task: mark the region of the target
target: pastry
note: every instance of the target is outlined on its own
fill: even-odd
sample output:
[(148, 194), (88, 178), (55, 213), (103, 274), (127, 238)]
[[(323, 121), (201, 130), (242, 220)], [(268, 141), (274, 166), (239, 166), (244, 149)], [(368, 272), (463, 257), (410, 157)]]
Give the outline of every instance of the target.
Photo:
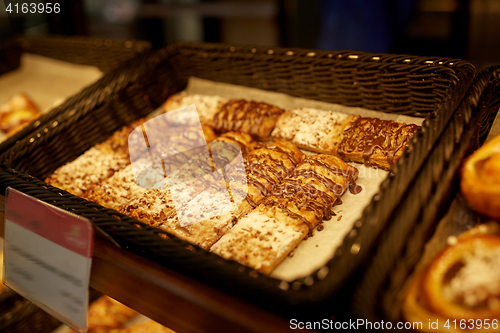
[[(218, 96), (214, 96), (194, 94), (189, 94), (185, 92), (181, 92), (171, 96), (164, 104), (162, 107), (163, 112), (168, 112), (194, 104), (196, 107), (197, 112), (199, 116), (199, 121), (203, 125), (212, 126), (212, 121), (215, 115), (229, 99)], [(172, 118), (172, 124), (179, 124), (186, 125), (186, 119)]]
[[(289, 197), (303, 211), (314, 211), (317, 221), (331, 218), (331, 209), (338, 199), (350, 188), (356, 186), (355, 182), (358, 176), (358, 170), (354, 167), (350, 166), (338, 157), (333, 155), (320, 154), (318, 155), (308, 156), (300, 163), (296, 167), (293, 173), (281, 182), (281, 191), (278, 195), (285, 197)], [(310, 226), (313, 228), (316, 224)]]
[[(466, 322), (480, 320), (482, 325), (487, 320), (491, 321), (500, 319), (500, 226), (494, 222), (484, 225), (479, 225), (459, 236), (456, 243), (445, 248), (440, 254), (436, 256), (428, 267), (415, 277), (404, 299), (403, 314), (406, 320), (413, 321), (425, 318), (433, 320), (438, 319), (441, 323), (438, 332), (448, 332), (449, 328), (442, 325), (447, 321), (453, 329), (460, 328), (460, 322)], [(495, 328), (490, 326), (493, 331), (499, 331), (498, 324)], [(482, 328), (476, 324), (471, 328)], [(454, 325), (453, 320), (459, 325)]]
[(206, 142), (210, 142), (213, 141), (218, 137), (216, 133), (214, 132), (213, 128), (207, 125), (202, 125), (202, 129), (205, 137)]
[(152, 320), (149, 319), (143, 322), (136, 323), (128, 327), (119, 329), (113, 329), (106, 332), (107, 333), (175, 333), (174, 331)]
[(337, 150), (337, 154), (346, 161), (353, 161), (383, 168), (389, 170), (394, 164), (398, 158), (402, 156), (404, 150), (408, 145), (411, 138), (419, 127), (418, 125), (400, 123), (390, 120), (382, 120), (375, 118), (367, 118), (359, 117), (351, 123), (344, 129), (342, 141), (340, 142)]
[(20, 93), (13, 96), (6, 102), (0, 106), (0, 130), (12, 135), (30, 122), (39, 117), (40, 111), (33, 101), (29, 98), (27, 94)]
[(346, 126), (356, 120), (360, 116), (351, 115), (330, 111), (319, 110), (310, 108), (301, 108), (288, 110), (279, 117), (272, 133), (273, 140), (278, 141), (288, 141), (293, 143), (300, 148), (320, 153), (331, 154), (336, 154), (338, 146), (343, 137), (343, 132)]
[(292, 142), (300, 148), (327, 154), (336, 154), (346, 161), (353, 161), (386, 169), (390, 169), (401, 155), (419, 126), (374, 118), (366, 118), (355, 115), (349, 115), (336, 112), (305, 108), (291, 110), (284, 113), (278, 120), (272, 134), (273, 140), (283, 140)]
[(102, 296), (90, 304), (88, 312), (87, 327), (89, 333), (104, 333), (110, 330), (119, 328), (134, 317), (138, 315), (136, 311), (107, 296)]
[[(86, 192), (85, 197), (88, 200), (93, 201), (105, 207), (113, 209), (121, 212), (128, 204), (132, 200), (143, 197), (146, 191), (151, 190), (164, 191), (166, 196), (171, 196), (167, 191), (163, 170), (160, 165), (151, 165), (150, 161), (146, 159), (141, 159), (117, 171), (109, 178), (96, 184)], [(139, 174), (138, 170), (145, 170)], [(137, 180), (135, 173), (138, 173)]]
[[(210, 250), (227, 259), (233, 260), (253, 268), (263, 273), (268, 274), (279, 264), (322, 219), (331, 217), (331, 209), (334, 203), (356, 179), (358, 173), (356, 169), (348, 165), (338, 157), (330, 155), (318, 155), (306, 157), (295, 152), (291, 144), (285, 145), (279, 142), (271, 144), (266, 144), (267, 149), (257, 149), (251, 154), (259, 152), (261, 156), (266, 156), (270, 151), (279, 152), (289, 148), (288, 159), (289, 164), (285, 163), (283, 159), (274, 166), (280, 165), (284, 172), (277, 172), (276, 168), (269, 169), (260, 186), (266, 189), (257, 195), (249, 195), (249, 200), (243, 202), (258, 205), (256, 209), (246, 211), (231, 230), (224, 235)], [(253, 188), (251, 182), (248, 188)]]
[[(237, 145), (244, 156), (245, 156), (253, 150), (257, 144), (249, 134), (241, 132), (234, 132), (230, 131), (225, 133), (213, 140), (210, 141), (215, 142), (222, 142), (231, 143)], [(217, 150), (216, 146), (211, 143), (211, 149)], [(217, 155), (224, 156), (225, 154), (221, 152)], [(228, 147), (226, 146), (220, 146), (223, 147)]]
[(300, 242), (309, 232), (308, 220), (297, 214), (298, 210), (292, 202), (285, 199), (282, 199), (279, 205), (275, 203), (268, 205), (264, 203), (260, 205), (255, 209), (239, 220), (237, 224), (227, 233), (211, 248), (211, 252), (215, 253), (226, 259), (236, 261), (242, 264), (253, 268), (265, 274), (269, 274)]
[[(58, 187), (76, 195), (86, 198), (90, 190), (95, 186), (101, 183), (112, 176), (116, 172), (124, 168), (131, 163), (129, 155), (128, 145), (129, 135), (134, 129), (141, 124), (143, 120), (140, 120), (129, 126), (126, 126), (115, 132), (112, 136), (102, 143), (96, 145), (85, 152), (74, 160), (66, 164), (54, 171), (54, 173), (45, 179), (46, 183)], [(140, 151), (137, 149), (137, 155), (143, 156), (147, 155), (146, 147)]]
[[(247, 194), (244, 201), (241, 204), (238, 210), (238, 216), (243, 216), (257, 206), (262, 199), (277, 190), (281, 181), (286, 177), (292, 173), (296, 165), (303, 159), (304, 155), (300, 150), (291, 143), (283, 142), (275, 142), (262, 144), (246, 156), (247, 174)], [(237, 188), (237, 185), (231, 185), (230, 188)]]
[(132, 198), (120, 212), (168, 232), (191, 243), (208, 250), (216, 241), (232, 227), (236, 219), (234, 211), (235, 208), (228, 193), (223, 176), (216, 180), (212, 175), (208, 175), (202, 180), (195, 178), (175, 184), (169, 182), (167, 190), (146, 190), (142, 195)]
[(241, 100), (228, 100), (214, 116), (211, 124), (215, 131), (221, 133), (232, 131), (244, 132), (249, 134), (255, 139), (261, 141), (267, 141), (271, 138), (271, 133), (279, 116), (285, 111), (275, 106), (265, 103)]
[(461, 171), (461, 191), (468, 204), (476, 211), (493, 219), (500, 220), (500, 134), (488, 142), (466, 159)]

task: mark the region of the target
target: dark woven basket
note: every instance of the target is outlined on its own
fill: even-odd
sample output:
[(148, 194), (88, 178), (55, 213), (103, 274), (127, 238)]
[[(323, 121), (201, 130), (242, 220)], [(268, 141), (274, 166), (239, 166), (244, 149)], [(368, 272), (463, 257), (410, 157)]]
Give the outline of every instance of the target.
[[(79, 101), (49, 120), (29, 137), (20, 141), (0, 156), (0, 184), (4, 188), (11, 186), (44, 201), (90, 219), (98, 229), (103, 231), (121, 245), (134, 252), (272, 311), (288, 316), (332, 310), (327, 307), (338, 303), (332, 298), (348, 285), (350, 275), (367, 261), (389, 219), (465, 94), (475, 74), (475, 68), (463, 60), (399, 55), (371, 54), (349, 51), (331, 52), (296, 49), (271, 49), (260, 47), (238, 47), (222, 45), (181, 43), (169, 46), (150, 56), (144, 56), (109, 74), (100, 81), (74, 98)], [(189, 76), (193, 76), (284, 93), (294, 96), (374, 109), (379, 111), (426, 117), (422, 127), (413, 138), (407, 150), (397, 162), (389, 176), (380, 186), (380, 191), (365, 210), (353, 230), (324, 268), (308, 277), (287, 284), (195, 247), (173, 236), (167, 242), (156, 235), (164, 232), (150, 227), (138, 221), (50, 186), (41, 181), (58, 167), (74, 159), (96, 143), (104, 140), (116, 129), (150, 113), (169, 96), (185, 88)]]
[(429, 156), (428, 161), (419, 172), (406, 195), (391, 218), (389, 226), (384, 232), (369, 265), (364, 271), (352, 303), (353, 313), (356, 317), (372, 321), (391, 320), (394, 324), (401, 320), (400, 315), (402, 289), (405, 282), (412, 273), (424, 250), (425, 245), (432, 235), (440, 219), (444, 215), (453, 199), (459, 190), (457, 172), (464, 157), (483, 144), (486, 138), (500, 106), (500, 66), (494, 66), (482, 71), (475, 79), (466, 96), (436, 145)]
[(0, 313), (0, 331), (6, 333), (23, 333), (27, 332), (48, 333), (52, 331), (61, 324), (59, 321), (38, 307), (28, 300), (23, 298), (14, 292), (12, 291), (8, 291), (8, 307), (2, 309)]
[[(98, 67), (102, 72), (107, 73), (139, 55), (150, 51), (151, 45), (148, 41), (125, 40), (114, 40), (91, 37), (74, 37), (52, 36), (48, 37), (32, 36), (22, 36), (0, 44), (0, 75), (18, 68), (20, 64), (20, 58), (23, 51), (76, 64)], [(81, 94), (69, 99), (64, 103), (27, 126), (10, 138), (0, 144), (0, 153), (22, 138), (27, 136), (63, 111), (76, 109), (78, 104), (84, 102), (80, 96), (90, 96), (93, 90), (89, 87)]]

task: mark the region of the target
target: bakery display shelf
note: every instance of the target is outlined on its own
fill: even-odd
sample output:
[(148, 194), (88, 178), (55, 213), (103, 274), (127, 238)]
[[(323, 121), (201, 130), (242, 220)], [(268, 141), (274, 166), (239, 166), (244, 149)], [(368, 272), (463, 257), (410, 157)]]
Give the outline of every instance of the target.
[(420, 171), (392, 217), (390, 227), (385, 230), (382, 236), (384, 240), (373, 253), (372, 260), (364, 272), (353, 298), (352, 311), (356, 317), (375, 321), (380, 320), (401, 321), (401, 308), (403, 291), (407, 280), (413, 272), (424, 251), (427, 242), (432, 236), (437, 225), (446, 212), (459, 190), (457, 173), (464, 158), (484, 143), (500, 106), (500, 66), (494, 66), (484, 70), (478, 74), (461, 104), (443, 133), (438, 143), (433, 149), (426, 163)]
[[(93, 66), (106, 73), (116, 69), (121, 64), (141, 54), (146, 53), (151, 49), (151, 45), (148, 41), (132, 40), (116, 40), (92, 37), (42, 36), (22, 36), (9, 40), (0, 44), (0, 75), (4, 74), (19, 68), (22, 54), (25, 52), (74, 64)], [(37, 120), (33, 122), (11, 137), (0, 144), (0, 151), (3, 151), (42, 126), (56, 114), (68, 110), (74, 109), (86, 101), (76, 97), (70, 98), (60, 105), (54, 108), (51, 115), (43, 115)], [(89, 88), (84, 89), (85, 93), (76, 96), (91, 96), (93, 91)]]
[[(457, 59), (364, 53), (349, 51), (332, 52), (313, 50), (254, 47), (208, 44), (179, 43), (171, 45), (150, 55), (144, 55), (109, 73), (101, 80), (74, 98), (83, 102), (59, 113), (30, 135), (0, 155), (0, 182), (2, 190), (10, 186), (41, 200), (89, 219), (115, 242), (128, 251), (171, 270), (263, 309), (285, 317), (323, 317), (345, 308), (345, 302), (336, 297), (340, 292), (347, 293), (353, 288), (351, 274), (369, 261), (373, 247), (384, 239), (378, 238), (406, 191), (462, 99), (474, 77), (475, 69), (470, 63)], [(372, 109), (377, 111), (426, 117), (422, 127), (412, 139), (408, 148), (397, 163), (349, 234), (327, 264), (309, 276), (288, 282), (275, 279), (234, 262), (230, 262), (171, 235), (167, 241), (157, 235), (165, 232), (47, 184), (41, 180), (62, 165), (74, 159), (96, 143), (104, 141), (112, 132), (154, 111), (171, 95), (184, 89), (190, 76), (249, 87), (285, 93), (292, 96)]]

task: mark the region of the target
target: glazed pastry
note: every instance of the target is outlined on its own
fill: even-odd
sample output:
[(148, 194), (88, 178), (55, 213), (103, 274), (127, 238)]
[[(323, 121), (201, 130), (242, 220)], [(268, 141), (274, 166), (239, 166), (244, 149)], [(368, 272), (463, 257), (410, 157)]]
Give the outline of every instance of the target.
[(465, 160), (461, 175), (461, 191), (468, 204), (476, 211), (493, 219), (500, 220), (500, 134), (488, 142)]
[(30, 122), (39, 117), (40, 111), (27, 94), (20, 93), (13, 96), (6, 102), (0, 106), (0, 130), (12, 135)]
[(232, 131), (242, 132), (250, 134), (255, 139), (261, 141), (268, 141), (271, 137), (271, 133), (279, 116), (285, 111), (273, 105), (259, 102), (242, 100), (230, 100), (222, 106), (222, 107), (214, 116), (211, 124), (215, 131), (221, 133)]
[(408, 145), (410, 140), (419, 126), (412, 124), (397, 123), (391, 120), (382, 120), (375, 118), (366, 118), (360, 117), (346, 126), (343, 133), (343, 137), (338, 147), (337, 154), (346, 161), (353, 161), (383, 168), (387, 170), (391, 168), (400, 156), (402, 156), (404, 150)]
[[(168, 112), (194, 104), (196, 107), (197, 112), (199, 116), (199, 121), (203, 125), (211, 126), (216, 113), (220, 111), (222, 107), (228, 100), (219, 96), (213, 96), (194, 94), (189, 94), (185, 92), (181, 92), (171, 96), (164, 104), (162, 107), (163, 112)], [(176, 119), (172, 118), (172, 125), (186, 125), (186, 119)], [(197, 123), (195, 119), (195, 124)]]
[(202, 129), (205, 137), (206, 142), (210, 142), (213, 141), (218, 137), (216, 133), (214, 132), (213, 128), (207, 125), (202, 125)]
[[(245, 156), (253, 150), (257, 144), (249, 134), (240, 132), (231, 132), (233, 131), (225, 133), (213, 140), (210, 141), (215, 142), (220, 142), (231, 143), (237, 145), (244, 156)], [(217, 145), (210, 144), (211, 148), (217, 150)], [(218, 155), (222, 156), (227, 155), (220, 151)], [(212, 155), (217, 155), (216, 152), (213, 152)], [(227, 147), (226, 145), (222, 147)]]
[(279, 118), (272, 134), (274, 140), (283, 140), (292, 142), (301, 148), (321, 153), (339, 155), (344, 161), (353, 161), (386, 169), (390, 169), (401, 155), (419, 126), (411, 124), (407, 124), (373, 118), (366, 118), (355, 115), (349, 115), (336, 112), (304, 108), (287, 111)]
[[(477, 320), (485, 321), (485, 319), (494, 320), (500, 318), (500, 226), (496, 223), (490, 223), (485, 225), (479, 225), (459, 236), (456, 243), (446, 248), (437, 256), (433, 260), (427, 269), (416, 276), (405, 296), (403, 308), (403, 315), (407, 321), (416, 321), (420, 319), (432, 320), (439, 319), (443, 324), (448, 320), (464, 321)], [(439, 332), (448, 332), (449, 328), (440, 326)], [(491, 331), (500, 331), (497, 325), (496, 330), (491, 326)]]
[(107, 332), (121, 327), (129, 320), (138, 315), (136, 311), (107, 296), (102, 296), (90, 304), (88, 312), (87, 327), (89, 333)]
[(143, 322), (136, 323), (128, 327), (119, 329), (113, 329), (106, 332), (107, 333), (175, 333), (174, 331), (152, 320), (149, 319)]

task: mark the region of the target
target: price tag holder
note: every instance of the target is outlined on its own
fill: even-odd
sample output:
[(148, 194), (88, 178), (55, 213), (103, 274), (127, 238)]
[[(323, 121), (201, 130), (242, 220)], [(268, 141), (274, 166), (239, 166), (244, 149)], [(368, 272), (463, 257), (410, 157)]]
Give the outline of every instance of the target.
[(87, 328), (88, 296), (93, 243), (93, 229), (90, 221), (36, 199), (12, 188), (8, 188), (6, 195), (4, 254), (4, 283), (11, 288), (72, 328), (80, 332), (85, 332)]

